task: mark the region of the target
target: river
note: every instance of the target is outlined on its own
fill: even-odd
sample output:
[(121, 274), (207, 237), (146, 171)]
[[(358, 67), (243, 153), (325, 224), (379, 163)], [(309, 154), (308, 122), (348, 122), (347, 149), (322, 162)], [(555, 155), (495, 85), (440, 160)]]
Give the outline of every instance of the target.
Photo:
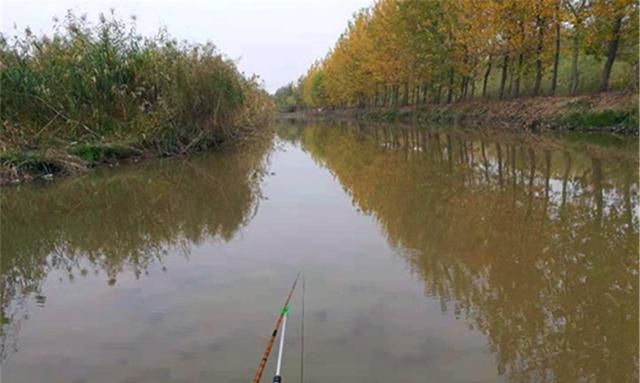
[[(305, 291), (304, 382), (383, 382), (632, 382), (638, 379), (638, 272), (639, 200), (637, 140), (583, 135), (535, 136), (459, 127), (415, 127), (378, 124), (308, 123), (280, 122), (272, 136), (241, 149), (99, 169), (78, 177), (2, 190), (1, 335), (2, 380), (6, 383), (39, 382), (250, 382), (282, 303), (297, 272), (303, 270)], [(292, 303), (285, 342), (283, 381), (300, 381), (302, 322), (300, 284)], [(262, 381), (272, 381), (275, 349)]]

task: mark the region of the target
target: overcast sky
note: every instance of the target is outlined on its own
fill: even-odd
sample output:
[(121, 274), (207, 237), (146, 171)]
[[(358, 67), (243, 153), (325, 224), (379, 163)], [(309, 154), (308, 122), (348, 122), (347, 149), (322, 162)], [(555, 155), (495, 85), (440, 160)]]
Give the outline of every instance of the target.
[(36, 33), (50, 33), (53, 16), (63, 17), (68, 9), (72, 9), (79, 14), (86, 13), (91, 20), (96, 20), (100, 12), (107, 13), (110, 8), (114, 8), (119, 16), (126, 18), (136, 14), (138, 30), (145, 35), (155, 34), (160, 26), (166, 26), (173, 37), (196, 42), (213, 41), (219, 49), (233, 59), (238, 59), (240, 69), (246, 73), (259, 74), (270, 92), (302, 75), (313, 61), (324, 56), (343, 30), (352, 14), (359, 9), (372, 4), (372, 0), (145, 0), (0, 0), (1, 32), (10, 35), (15, 34), (14, 24), (21, 31), (28, 26)]

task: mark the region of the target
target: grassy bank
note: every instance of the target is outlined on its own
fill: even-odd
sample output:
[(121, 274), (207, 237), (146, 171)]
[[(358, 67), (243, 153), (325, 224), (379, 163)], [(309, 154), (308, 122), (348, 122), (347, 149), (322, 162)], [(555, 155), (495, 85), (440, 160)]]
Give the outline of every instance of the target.
[(177, 41), (162, 30), (155, 37), (143, 37), (136, 33), (135, 20), (124, 22), (111, 13), (108, 17), (102, 15), (97, 25), (71, 13), (56, 23), (53, 36), (37, 36), (27, 29), (23, 35), (9, 39), (4, 36), (0, 39), (1, 90), (0, 163), (0, 183), (16, 182), (42, 176), (75, 173), (102, 163), (113, 163), (133, 158), (177, 155), (208, 149), (226, 143), (240, 141), (258, 133), (269, 124), (274, 108), (271, 100), (254, 77), (248, 78), (240, 73), (233, 62), (217, 51), (213, 44), (193, 44)]
[(545, 97), (525, 98), (509, 101), (487, 100), (473, 100), (443, 105), (430, 105), (414, 107), (392, 108), (310, 109), (280, 116), (285, 117), (290, 116), (294, 118), (346, 118), (373, 121), (434, 122), (459, 121), (474, 124), (484, 124), (514, 130), (555, 130), (609, 132), (623, 134), (638, 134), (638, 95), (619, 92), (571, 97)]

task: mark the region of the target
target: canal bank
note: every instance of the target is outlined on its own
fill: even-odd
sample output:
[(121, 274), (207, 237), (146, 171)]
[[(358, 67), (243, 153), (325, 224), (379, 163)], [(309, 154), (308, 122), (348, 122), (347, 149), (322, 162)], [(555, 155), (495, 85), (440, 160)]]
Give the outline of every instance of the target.
[(509, 130), (542, 131), (569, 131), (610, 133), (622, 135), (638, 135), (638, 95), (624, 92), (610, 92), (598, 94), (571, 97), (559, 96), (520, 98), (516, 100), (470, 100), (445, 104), (432, 104), (406, 107), (348, 108), (341, 109), (333, 108), (312, 108), (281, 114), (281, 118), (301, 118), (324, 119), (343, 118), (367, 121), (406, 122), (462, 122), (466, 124), (486, 125)]

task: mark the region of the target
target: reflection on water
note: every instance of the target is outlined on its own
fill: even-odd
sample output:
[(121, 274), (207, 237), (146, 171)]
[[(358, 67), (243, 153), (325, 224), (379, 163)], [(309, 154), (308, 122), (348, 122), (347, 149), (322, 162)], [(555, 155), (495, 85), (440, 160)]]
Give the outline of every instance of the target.
[[(215, 250), (232, 256), (223, 260), (250, 272), (226, 272), (214, 283), (200, 268), (217, 261), (210, 270), (220, 269), (222, 260), (203, 259), (198, 266), (183, 265), (167, 272), (180, 280), (181, 292), (146, 283), (145, 291), (161, 294), (174, 306), (161, 310), (141, 309), (148, 321), (127, 330), (127, 339), (139, 330), (140, 345), (118, 346), (118, 354), (134, 360), (137, 349), (149, 355), (143, 362), (154, 368), (148, 380), (168, 379), (176, 381), (248, 380), (264, 340), (257, 335), (268, 331), (281, 287), (264, 284), (284, 281), (300, 267), (297, 256), (306, 253), (305, 270), (310, 288), (309, 342), (313, 345), (306, 368), (310, 381), (340, 377), (353, 381), (425, 381), (425, 375), (438, 381), (601, 381), (624, 382), (638, 379), (638, 153), (617, 143), (601, 146), (573, 137), (569, 140), (380, 125), (290, 124), (279, 126), (277, 150), (269, 143), (239, 152), (159, 161), (95, 173), (46, 186), (29, 186), (5, 191), (2, 198), (1, 297), (3, 358), (24, 355), (10, 371), (16, 381), (27, 381), (28, 372), (15, 366), (30, 366), (39, 345), (46, 345), (54, 330), (31, 331), (24, 351), (19, 345), (21, 323), (29, 322), (24, 305), (47, 308), (52, 298), (82, 313), (72, 299), (50, 294), (56, 290), (44, 283), (50, 275), (62, 276), (66, 283), (96, 274), (103, 285), (117, 287), (124, 274), (133, 273), (132, 287), (151, 268), (185, 256), (204, 243), (213, 242)], [(103, 376), (106, 354), (84, 356), (83, 373), (90, 377)], [(127, 291), (99, 303), (118, 314), (128, 304)], [(204, 347), (198, 342), (214, 335), (210, 328), (231, 329)], [(195, 373), (209, 364), (228, 375)], [(146, 327), (168, 330), (165, 335), (147, 338)], [(293, 320), (289, 349), (295, 351), (297, 321)], [(411, 276), (394, 264), (395, 254), (411, 269)], [(90, 342), (80, 336), (59, 347)], [(424, 293), (412, 295), (415, 277)], [(243, 226), (250, 232), (245, 239), (236, 234)], [(205, 281), (189, 288), (193, 275)], [(273, 181), (265, 182), (266, 172), (276, 172)], [(51, 371), (67, 368), (62, 359)], [(272, 193), (259, 205), (266, 187)], [(375, 222), (380, 231), (371, 230), (367, 220)], [(113, 323), (97, 318), (97, 327)], [(346, 193), (353, 206), (341, 203)], [(483, 359), (483, 346), (493, 359)], [(322, 179), (325, 168), (334, 178)], [(482, 338), (481, 346), (473, 339), (479, 333)], [(163, 347), (173, 352), (156, 355)], [(91, 298), (92, 289), (79, 294)], [(285, 271), (276, 275), (269, 267)], [(429, 301), (441, 309), (430, 310)]]
[[(104, 274), (105, 283), (112, 285), (117, 283), (118, 274), (125, 270), (139, 278), (153, 262), (162, 262), (162, 257), (171, 252), (188, 256), (191, 244), (218, 239), (226, 241), (232, 238), (238, 229), (247, 224), (257, 209), (260, 198), (259, 184), (266, 170), (266, 156), (271, 143), (256, 142), (246, 151), (227, 152), (185, 159), (159, 160), (115, 170), (102, 170), (84, 177), (64, 180), (49, 186), (28, 185), (21, 188), (5, 190), (2, 201), (2, 226), (0, 292), (3, 327), (2, 358), (14, 346), (11, 331), (20, 323), (20, 302), (29, 294), (38, 293), (41, 281), (53, 270), (62, 271), (71, 283), (75, 278), (92, 273)], [(36, 294), (39, 303), (45, 306), (46, 296)]]
[(496, 141), (462, 133), (450, 134), (413, 128), (395, 129), (383, 126), (306, 127), (290, 126), (281, 130), (281, 136), (300, 143), (323, 166), (329, 168), (353, 199), (354, 206), (376, 217), (393, 245), (401, 249), (415, 270), (424, 280), (426, 293), (439, 298), (445, 311), (451, 301), (456, 315), (484, 333), (497, 357), (498, 369), (513, 381), (636, 381), (638, 368), (638, 221), (638, 185), (637, 162), (623, 155), (603, 158), (557, 145), (536, 143), (522, 144), (515, 140)]

